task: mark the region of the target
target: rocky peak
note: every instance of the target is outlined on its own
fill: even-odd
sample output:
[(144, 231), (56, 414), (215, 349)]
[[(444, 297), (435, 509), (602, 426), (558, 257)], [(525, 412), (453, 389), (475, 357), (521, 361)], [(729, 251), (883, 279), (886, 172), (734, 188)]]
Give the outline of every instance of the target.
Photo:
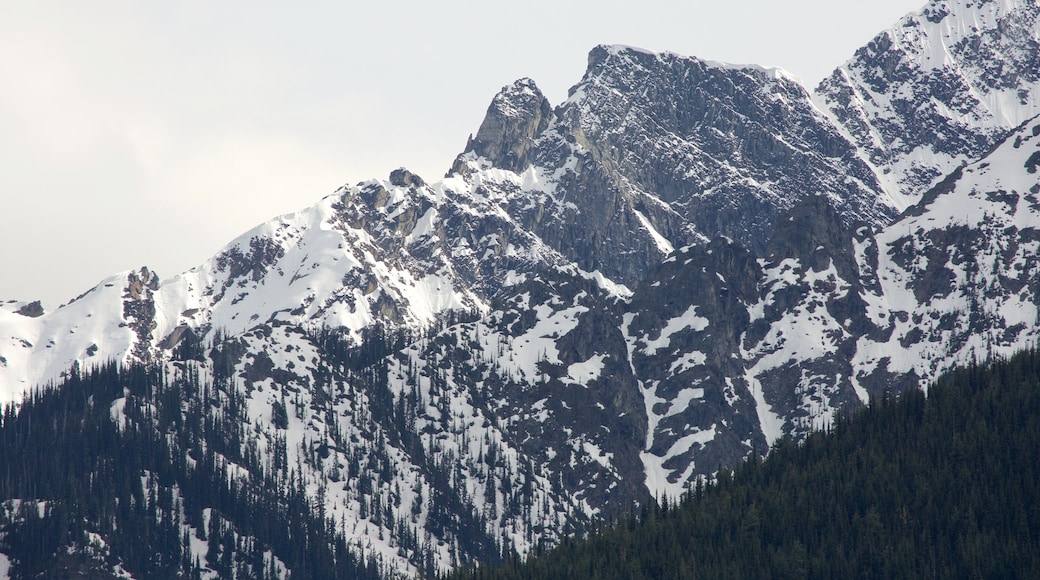
[(464, 153), (473, 153), (488, 160), (496, 167), (520, 173), (530, 165), (529, 153), (538, 135), (547, 128), (553, 116), (551, 105), (533, 81), (524, 77), (505, 87), (495, 96), (475, 137), (471, 138)]
[(44, 313), (44, 309), (40, 301), (36, 300), (22, 305), (14, 313), (31, 318), (36, 318), (42, 316)]
[(159, 285), (159, 279), (156, 273), (152, 272), (146, 267), (142, 267), (137, 271), (132, 271), (127, 275), (128, 285), (126, 291), (127, 297), (136, 300), (141, 299), (144, 293), (148, 290), (154, 291), (158, 289)]
[(911, 14), (864, 46), (817, 87), (813, 99), (842, 126), (878, 170), (889, 193), (902, 208), (919, 201), (921, 194), (963, 163), (981, 156), (1015, 126), (1040, 112), (1040, 34), (1037, 27), (1040, 8), (1035, 1), (1010, 0), (936, 0), (917, 13)]
[(610, 179), (633, 195), (647, 194), (690, 225), (707, 240), (722, 233), (756, 252), (762, 252), (777, 216), (803, 197), (828, 193), (841, 201), (841, 215), (850, 222), (861, 220), (880, 225), (889, 222), (895, 215), (870, 167), (861, 160), (855, 148), (812, 103), (806, 89), (779, 69), (719, 63), (668, 53), (655, 53), (625, 46), (598, 46), (590, 52), (588, 70), (557, 112), (558, 132), (573, 135), (604, 169)]
[(389, 180), (392, 185), (399, 187), (422, 187), (426, 185), (425, 181), (419, 176), (404, 168), (399, 168), (392, 171), (389, 176)]

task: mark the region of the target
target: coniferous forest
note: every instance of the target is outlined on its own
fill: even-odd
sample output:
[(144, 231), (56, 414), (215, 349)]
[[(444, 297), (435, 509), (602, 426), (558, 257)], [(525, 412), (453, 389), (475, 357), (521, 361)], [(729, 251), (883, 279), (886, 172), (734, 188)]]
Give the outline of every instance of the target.
[[(7, 407), (0, 430), (0, 493), (9, 523), (2, 529), (3, 552), (11, 559), (13, 578), (113, 578), (124, 571), (136, 578), (199, 578), (206, 566), (222, 578), (282, 578), (288, 568), (294, 578), (381, 578), (378, 563), (359, 561), (323, 514), (315, 498), (309, 497), (298, 479), (276, 475), (286, 472), (240, 452), (245, 434), (238, 416), (243, 412), (233, 389), (220, 390), (195, 378), (169, 380), (155, 365), (120, 369), (113, 363), (85, 373), (74, 372), (61, 387), (38, 391), (17, 410)], [(250, 484), (229, 476), (220, 454), (251, 470)]]
[[(204, 358), (204, 346), (197, 340), (182, 341), (171, 364), (119, 365), (111, 363), (86, 371), (71, 369), (63, 383), (36, 390), (21, 405), (5, 407), (0, 425), (0, 552), (11, 560), (13, 577), (118, 577), (125, 572), (135, 578), (384, 578), (402, 575), (397, 565), (371, 553), (357, 553), (341, 524), (325, 510), (326, 482), (318, 482), (317, 493), (304, 467), (291, 461), (284, 431), (275, 431), (269, 454), (258, 450), (255, 427), (248, 419), (246, 399), (233, 377), (234, 341), (223, 341), (220, 331), (208, 354), (214, 362), (212, 376), (203, 376), (192, 362)], [(367, 333), (362, 347), (352, 348), (336, 333), (322, 329), (310, 337), (333, 367), (347, 373), (354, 384), (363, 386), (382, 435), (404, 443), (420, 459), (423, 453), (415, 434), (404, 426), (402, 400), (395, 401), (381, 373), (356, 370), (372, 368), (408, 336)], [(446, 473), (452, 466), (423, 464), (434, 487), (426, 500), (428, 524), (450, 532), (483, 562), (501, 562), (500, 548), (451, 492)], [(400, 531), (396, 541), (417, 553), (416, 567), (429, 576), (436, 572), (428, 540)], [(288, 420), (286, 404), (299, 416), (299, 401), (273, 405), (271, 423), (283, 430)], [(366, 462), (374, 477), (386, 477), (390, 459)], [(337, 445), (352, 449), (352, 458), (367, 449), (334, 432)], [(371, 514), (393, 525), (399, 519), (390, 505)], [(321, 448), (307, 447), (320, 456)]]
[(800, 443), (780, 441), (765, 460), (754, 457), (732, 473), (722, 472), (711, 484), (697, 487), (676, 503), (662, 500), (592, 533), (586, 540), (567, 540), (558, 548), (521, 562), (515, 559), (500, 566), (458, 571), (449, 578), (561, 578), (897, 578), (1040, 578), (1040, 351), (1033, 350), (1008, 359), (951, 372), (924, 393), (916, 389), (879, 401)]
[[(663, 498), (592, 532), (587, 539), (569, 539), (554, 550), (456, 571), (450, 578), (627, 578), (1040, 577), (1040, 388), (1040, 351), (1032, 350), (1009, 360), (971, 366), (948, 375), (924, 393), (914, 390), (881, 399), (802, 442), (780, 441), (766, 459), (754, 457), (733, 472), (724, 471), (677, 501)], [(17, 408), (6, 408), (0, 428), (0, 494), (5, 520), (2, 551), (14, 562), (13, 577), (114, 577), (121, 569), (141, 578), (198, 577), (206, 573), (228, 578), (309, 578), (380, 578), (386, 571), (348, 551), (345, 540), (289, 470), (247, 453), (236, 392), (189, 376), (172, 380), (156, 367), (119, 368), (114, 363), (85, 373), (73, 372), (61, 387), (39, 391)], [(248, 481), (228, 476), (223, 456), (252, 471)]]

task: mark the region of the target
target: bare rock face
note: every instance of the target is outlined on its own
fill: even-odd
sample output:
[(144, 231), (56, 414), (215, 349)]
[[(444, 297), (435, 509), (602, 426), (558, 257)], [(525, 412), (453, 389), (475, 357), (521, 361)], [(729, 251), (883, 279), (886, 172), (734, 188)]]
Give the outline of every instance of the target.
[(136, 335), (136, 339), (132, 354), (137, 360), (146, 362), (150, 360), (152, 352), (151, 345), (153, 331), (156, 327), (155, 319), (156, 313), (156, 306), (154, 300), (154, 294), (159, 288), (159, 280), (157, 275), (146, 267), (142, 267), (137, 271), (130, 272), (127, 276), (127, 285), (124, 290), (123, 297), (123, 316), (126, 323)]
[(422, 187), (426, 185), (423, 179), (405, 168), (399, 168), (391, 171), (389, 178), (392, 185), (399, 187)]
[(41, 316), (44, 314), (44, 310), (39, 300), (37, 300), (23, 305), (14, 312), (17, 314), (32, 318), (36, 318)]
[(732, 66), (666, 53), (652, 53), (628, 47), (598, 46), (590, 52), (588, 70), (564, 102), (553, 111), (532, 82), (522, 79), (496, 96), (478, 133), (452, 167), (455, 174), (468, 176), (490, 166), (520, 173), (514, 181), (497, 181), (491, 176), (480, 177), (482, 184), (523, 227), (586, 271), (599, 271), (614, 280), (633, 286), (674, 249), (708, 241), (720, 233), (757, 252), (763, 251), (777, 216), (808, 197), (825, 195), (847, 223), (862, 220), (879, 227), (896, 215), (870, 168), (858, 155), (855, 147), (816, 109), (804, 88), (781, 71), (750, 66)]
[[(558, 112), (560, 131), (568, 134), (589, 151), (608, 176), (634, 200), (642, 213), (665, 238), (681, 229), (674, 217), (707, 240), (721, 233), (759, 253), (770, 236), (776, 217), (808, 197), (826, 195), (848, 223), (859, 220), (881, 226), (896, 215), (871, 170), (859, 157), (855, 148), (813, 105), (805, 88), (781, 70), (729, 65), (667, 53), (652, 53), (628, 47), (600, 46), (590, 51), (588, 71)], [(674, 247), (683, 246), (683, 239), (674, 239)]]
[(806, 265), (817, 271), (823, 271), (832, 262), (844, 279), (854, 279), (858, 274), (858, 269), (855, 263), (851, 229), (844, 224), (840, 215), (824, 197), (812, 197), (798, 204), (777, 221), (773, 238), (767, 246), (765, 254), (769, 259), (777, 261), (787, 258), (795, 258), (805, 261)]
[(531, 79), (523, 78), (506, 87), (494, 98), (476, 135), (467, 145), (465, 153), (471, 152), (487, 159), (496, 167), (520, 173), (530, 165), (529, 153), (537, 136), (549, 125), (553, 115), (551, 105)]

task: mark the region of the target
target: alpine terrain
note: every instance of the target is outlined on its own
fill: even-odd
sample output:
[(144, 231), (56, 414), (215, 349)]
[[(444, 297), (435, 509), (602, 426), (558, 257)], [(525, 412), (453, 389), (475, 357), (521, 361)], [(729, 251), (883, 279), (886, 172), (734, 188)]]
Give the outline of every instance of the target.
[[(555, 107), (529, 78), (504, 87), (444, 178), (432, 183), (405, 169), (337, 190), (308, 208), (272, 219), (241, 235), (199, 266), (165, 280), (146, 267), (111, 276), (67, 304), (45, 313), (38, 302), (0, 302), (0, 396), (13, 405), (4, 416), (0, 465), (0, 549), (12, 574), (42, 573), (38, 550), (66, 554), (62, 564), (120, 577), (326, 577), (330, 574), (384, 575), (443, 572), (465, 563), (523, 556), (659, 497), (674, 497), (784, 437), (800, 440), (878, 396), (928, 383), (956, 365), (1019, 351), (1040, 339), (1040, 7), (1028, 0), (935, 0), (876, 37), (811, 92), (781, 70), (732, 65), (620, 46), (593, 47), (585, 74)], [(82, 506), (42, 482), (41, 437), (76, 443), (91, 432), (111, 446), (67, 449), (69, 461), (93, 452), (110, 463), (60, 469), (54, 480), (96, 482), (132, 465), (111, 503)], [(139, 521), (128, 505), (159, 519), (177, 557), (163, 563), (142, 554), (125, 530)], [(311, 522), (288, 533), (288, 520)]]

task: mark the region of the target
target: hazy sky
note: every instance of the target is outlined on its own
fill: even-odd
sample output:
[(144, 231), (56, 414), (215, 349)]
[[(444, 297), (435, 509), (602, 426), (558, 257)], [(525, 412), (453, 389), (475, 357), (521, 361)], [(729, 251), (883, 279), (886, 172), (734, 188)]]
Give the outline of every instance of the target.
[(600, 43), (618, 43), (724, 61), (782, 67), (812, 86), (873, 36), (924, 4), (924, 0), (851, 0), (635, 1), (411, 2), (290, 2), (216, 0), (171, 2), (14, 0), (0, 2), (0, 299), (42, 299), (51, 310), (116, 272), (147, 265), (165, 279), (202, 262), (235, 236), (262, 221), (312, 204), (341, 185), (387, 175), (391, 169), (404, 165), (431, 182), (440, 178), (477, 128), (492, 97), (503, 86), (524, 75), (533, 78), (555, 105), (584, 72), (588, 50)]

